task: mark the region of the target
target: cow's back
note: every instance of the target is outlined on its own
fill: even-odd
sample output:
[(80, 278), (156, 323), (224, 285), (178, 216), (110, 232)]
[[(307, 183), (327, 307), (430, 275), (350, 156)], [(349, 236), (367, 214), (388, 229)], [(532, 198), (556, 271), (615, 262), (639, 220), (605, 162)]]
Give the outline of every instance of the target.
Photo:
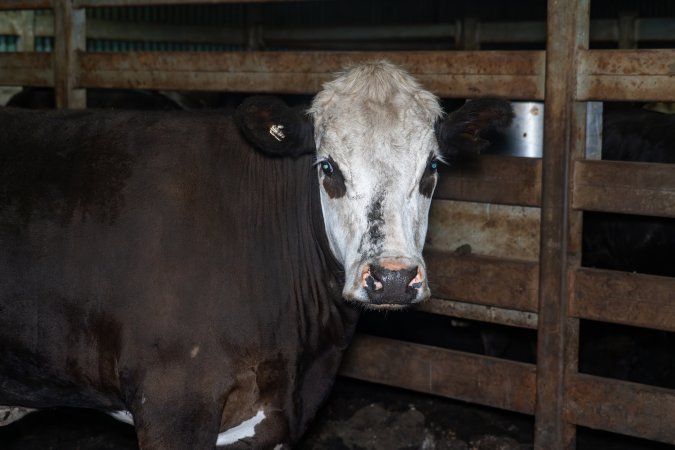
[[(240, 142), (228, 118), (216, 114), (190, 115), (118, 113), (38, 113), (2, 110), (0, 141), (0, 249), (0, 347), (5, 394), (34, 400), (33, 406), (55, 403), (81, 405), (85, 399), (94, 406), (119, 408), (119, 381), (126, 359), (133, 358), (142, 366), (143, 357), (136, 348), (155, 348), (169, 360), (187, 335), (198, 339), (214, 320), (215, 294), (229, 284), (225, 267), (235, 255), (222, 252), (223, 241), (218, 241), (217, 227), (223, 234), (234, 226), (222, 204), (238, 209), (231, 199), (220, 203), (216, 197), (232, 176), (224, 162), (232, 155), (222, 136), (233, 133), (228, 142)], [(12, 404), (11, 398), (0, 401)], [(158, 342), (137, 342), (144, 339)]]

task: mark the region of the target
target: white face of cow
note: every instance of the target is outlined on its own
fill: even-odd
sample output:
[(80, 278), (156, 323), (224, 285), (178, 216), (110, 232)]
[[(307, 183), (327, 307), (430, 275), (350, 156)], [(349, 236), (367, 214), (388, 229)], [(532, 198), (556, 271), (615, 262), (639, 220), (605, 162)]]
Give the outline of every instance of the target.
[(297, 156), (314, 152), (317, 156), (316, 173), (319, 178), (321, 202), (326, 231), (332, 252), (345, 268), (344, 298), (375, 308), (398, 308), (424, 300), (429, 294), (425, 265), (421, 255), (427, 228), (428, 210), (437, 178), (436, 169), (440, 160), (460, 152), (476, 152), (487, 143), (479, 136), (484, 129), (508, 125), (513, 115), (509, 103), (499, 99), (478, 99), (467, 103), (457, 111), (444, 117), (437, 99), (400, 68), (384, 61), (356, 66), (329, 82), (315, 98), (307, 116), (302, 109), (289, 107), (277, 98), (253, 97), (243, 102), (235, 113), (235, 121), (245, 137), (261, 151), (278, 156)]
[(436, 183), (436, 168), (441, 157), (433, 125), (442, 114), (436, 98), (424, 90), (408, 75), (400, 69), (387, 63), (375, 63), (356, 67), (324, 86), (324, 90), (316, 96), (310, 111), (313, 117), (317, 152), (317, 173), (320, 179), (322, 205), (327, 235), (334, 255), (344, 265), (346, 281), (343, 291), (344, 299), (365, 303), (372, 307), (391, 308), (421, 301), (429, 296), (425, 265), (421, 255), (427, 229), (427, 220), (433, 189)]

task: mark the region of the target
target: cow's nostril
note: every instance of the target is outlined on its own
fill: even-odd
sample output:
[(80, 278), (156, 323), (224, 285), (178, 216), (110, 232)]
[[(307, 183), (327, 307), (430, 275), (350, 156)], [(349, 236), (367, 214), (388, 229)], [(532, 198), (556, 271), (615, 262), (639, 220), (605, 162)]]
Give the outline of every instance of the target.
[(416, 272), (416, 276), (409, 282), (408, 286), (409, 286), (416, 289), (421, 287), (423, 283), (424, 279), (424, 275), (422, 270), (420, 267), (416, 267), (417, 271)]
[(377, 291), (381, 290), (383, 287), (382, 283), (380, 280), (376, 280), (371, 274), (369, 274), (366, 279), (366, 285), (370, 290)]

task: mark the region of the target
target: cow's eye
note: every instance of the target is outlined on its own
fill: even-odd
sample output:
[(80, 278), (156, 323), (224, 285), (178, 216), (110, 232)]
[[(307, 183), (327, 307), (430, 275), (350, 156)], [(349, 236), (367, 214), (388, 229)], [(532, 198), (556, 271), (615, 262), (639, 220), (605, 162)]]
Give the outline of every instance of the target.
[(440, 163), (438, 159), (434, 158), (435, 159), (431, 159), (429, 163), (429, 169), (431, 173), (436, 172)]
[(327, 176), (332, 174), (334, 169), (332, 165), (328, 160), (320, 161), (320, 165), (321, 169), (326, 176), (327, 174)]

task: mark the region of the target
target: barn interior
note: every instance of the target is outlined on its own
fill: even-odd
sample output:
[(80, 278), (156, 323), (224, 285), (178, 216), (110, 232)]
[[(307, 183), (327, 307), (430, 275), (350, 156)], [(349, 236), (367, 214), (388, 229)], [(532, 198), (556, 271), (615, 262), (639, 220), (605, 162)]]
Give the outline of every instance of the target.
[[(432, 204), (426, 249), (433, 299), (409, 311), (365, 314), (330, 399), (299, 448), (304, 449), (654, 449), (675, 448), (675, 168), (675, 117), (675, 2), (668, 0), (522, 0), (425, 1), (397, 0), (196, 1), (188, 0), (6, 0), (0, 3), (0, 105), (35, 108), (233, 109), (249, 94), (268, 93), (282, 96), (289, 104), (305, 104), (331, 74), (352, 60), (389, 59), (404, 66), (440, 98), (448, 113), (473, 96), (499, 96), (511, 100), (518, 116), (511, 128), (491, 136), (493, 143), (480, 158), (455, 162), (444, 170)], [(33, 414), (0, 430), (0, 449), (135, 449), (133, 429), (88, 411), (55, 410)], [(609, 132), (620, 133), (621, 151), (609, 149)], [(638, 156), (624, 149), (628, 141), (644, 152)], [(653, 156), (643, 154), (647, 147), (661, 149)], [(646, 127), (632, 130), (639, 119)]]

